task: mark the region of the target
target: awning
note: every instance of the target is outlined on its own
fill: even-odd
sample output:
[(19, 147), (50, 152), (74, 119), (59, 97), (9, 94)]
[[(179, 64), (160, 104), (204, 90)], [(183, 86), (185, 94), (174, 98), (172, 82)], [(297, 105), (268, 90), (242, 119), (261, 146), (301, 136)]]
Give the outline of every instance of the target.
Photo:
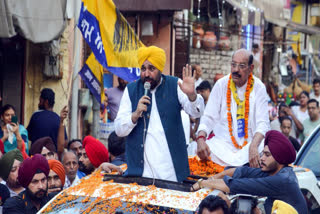
[(141, 11), (139, 12), (146, 11), (159, 11), (163, 10), (164, 11), (173, 11), (186, 9), (190, 9), (191, 7), (191, 1), (189, 0), (114, 0), (114, 2), (117, 8), (121, 11)]
[(318, 27), (305, 25), (294, 22), (293, 22), (290, 20), (281, 19), (269, 18), (265, 18), (267, 21), (274, 24), (284, 28), (288, 28), (294, 30), (298, 32), (302, 32), (303, 33), (312, 35), (313, 34), (320, 34), (320, 28)]
[(256, 7), (261, 9), (264, 13), (264, 17), (267, 21), (272, 20), (276, 20), (289, 19), (290, 17), (290, 9), (286, 8), (285, 5), (286, 2), (283, 0), (271, 0), (273, 1), (267, 0), (253, 0), (253, 3)]
[(318, 27), (310, 26), (297, 23), (290, 21), (287, 24), (287, 28), (289, 28), (297, 31), (300, 32), (307, 34), (318, 34), (319, 36), (320, 32), (320, 28)]
[(241, 24), (244, 26), (248, 24), (259, 26), (261, 25), (261, 17), (262, 11), (250, 2), (249, 2), (246, 4), (237, 0), (226, 0), (226, 2), (227, 2), (234, 7), (237, 8), (237, 12), (240, 14), (241, 18)]
[(281, 0), (253, 0), (254, 5), (262, 10), (263, 10), (265, 20), (281, 27), (293, 29), (293, 30), (307, 34), (320, 34), (320, 28), (318, 27), (310, 26), (297, 23), (291, 21), (290, 18), (290, 9), (286, 8), (285, 1)]
[(0, 38), (9, 38), (14, 36), (18, 34), (27, 39), (35, 43), (39, 43), (46, 42), (50, 41), (58, 37), (63, 31), (65, 27), (65, 23), (66, 5), (67, 0), (23, 0), (25, 1), (17, 0), (0, 0)]

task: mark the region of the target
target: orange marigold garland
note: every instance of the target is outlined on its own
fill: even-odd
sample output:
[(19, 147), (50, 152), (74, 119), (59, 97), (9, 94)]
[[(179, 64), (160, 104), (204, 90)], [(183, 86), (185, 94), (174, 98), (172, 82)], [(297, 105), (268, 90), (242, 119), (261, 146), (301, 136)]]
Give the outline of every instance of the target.
[(190, 157), (188, 158), (190, 171), (192, 175), (205, 176), (211, 176), (221, 172), (224, 170), (224, 167), (217, 164), (211, 161), (211, 159), (209, 160), (200, 160), (196, 157)]
[(249, 76), (245, 94), (245, 128), (244, 130), (245, 134), (244, 138), (245, 138), (244, 142), (242, 146), (237, 143), (235, 138), (233, 135), (232, 121), (231, 108), (231, 90), (230, 86), (232, 79), (231, 75), (229, 76), (227, 92), (227, 114), (229, 133), (233, 144), (236, 148), (241, 149), (247, 145), (248, 143), (247, 139), (248, 137), (248, 127), (249, 109), (250, 107), (249, 98), (251, 91), (253, 77), (251, 73)]

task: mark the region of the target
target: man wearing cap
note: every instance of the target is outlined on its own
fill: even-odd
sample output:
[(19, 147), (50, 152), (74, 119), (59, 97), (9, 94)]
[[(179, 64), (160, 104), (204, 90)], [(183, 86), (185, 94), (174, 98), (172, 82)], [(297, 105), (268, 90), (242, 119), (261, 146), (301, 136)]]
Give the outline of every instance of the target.
[[(270, 128), (270, 124), (268, 110), (268, 98), (264, 84), (251, 73), (254, 67), (253, 63), (253, 57), (250, 51), (243, 49), (239, 49), (232, 55), (231, 70), (230, 74), (218, 80), (214, 86), (210, 95), (203, 115), (201, 118), (198, 130), (197, 143), (197, 154), (202, 159), (207, 159), (210, 157), (212, 161), (220, 165), (227, 166), (241, 166), (249, 163), (251, 167), (259, 167), (260, 161), (259, 153), (263, 151), (263, 144), (261, 144), (265, 134)], [(215, 136), (209, 140), (207, 139), (212, 130)]]
[(297, 178), (291, 167), (287, 165), (295, 161), (296, 153), (294, 148), (288, 138), (278, 131), (273, 130), (266, 133), (263, 154), (261, 158), (261, 168), (242, 167), (229, 169), (214, 176), (207, 180), (199, 180), (190, 190), (197, 190), (204, 187), (215, 189), (234, 194), (248, 194), (267, 197), (264, 206), (266, 213), (271, 213), (271, 210), (274, 200), (281, 200), (291, 205), (300, 213), (307, 213), (307, 207), (306, 202), (298, 184)]
[(105, 171), (110, 172), (113, 170), (115, 170), (119, 172), (121, 171), (120, 167), (118, 167), (112, 164), (106, 162), (110, 161), (109, 160), (109, 156), (107, 148), (97, 139), (91, 136), (86, 136), (83, 141), (83, 147), (79, 161), (79, 169), (87, 175), (91, 174), (94, 170), (100, 167), (101, 169)]
[[(127, 85), (122, 98), (117, 116), (115, 120), (115, 132), (119, 137), (123, 137), (127, 136), (126, 145), (126, 156), (128, 167), (126, 173), (130, 176), (140, 176), (181, 182), (190, 174), (189, 170), (185, 136), (183, 129), (180, 112), (182, 108), (190, 115), (196, 118), (201, 116), (204, 108), (204, 103), (202, 97), (195, 92), (195, 79), (192, 75), (192, 70), (190, 65), (183, 68), (183, 82), (176, 77), (168, 76), (162, 74), (166, 60), (166, 56), (164, 50), (154, 46), (138, 48), (138, 63), (141, 68), (140, 79)], [(144, 86), (146, 82), (150, 83), (150, 90), (145, 90)]]
[(12, 213), (25, 214), (23, 213), (33, 214), (38, 212), (56, 193), (47, 194), (48, 182), (47, 181), (50, 169), (46, 158), (39, 154), (35, 154), (32, 158), (27, 158), (21, 165), (19, 169), (18, 175), (18, 179), (21, 185), (26, 189), (17, 196), (7, 199), (3, 207), (3, 213)]
[(31, 146), (30, 151), (30, 155), (40, 154), (44, 156), (47, 160), (55, 159), (58, 160), (58, 154), (57, 154), (55, 145), (51, 137), (42, 137), (44, 138), (40, 138), (34, 142)]
[(48, 193), (55, 192), (59, 192), (63, 189), (65, 182), (65, 170), (63, 166), (60, 161), (56, 160), (48, 160), (48, 162), (50, 170), (48, 177)]
[(0, 175), (2, 179), (6, 182), (6, 185), (10, 192), (10, 197), (12, 197), (16, 196), (21, 192), (24, 190), (24, 189), (18, 181), (18, 174), (19, 168), (22, 162), (23, 162), (23, 158), (21, 153), (18, 149), (14, 149), (4, 154), (0, 160)]

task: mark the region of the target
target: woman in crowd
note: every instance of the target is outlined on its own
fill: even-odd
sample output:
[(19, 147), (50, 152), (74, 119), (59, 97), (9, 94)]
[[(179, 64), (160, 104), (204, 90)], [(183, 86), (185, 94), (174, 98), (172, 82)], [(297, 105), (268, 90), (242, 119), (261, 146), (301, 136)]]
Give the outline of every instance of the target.
[(305, 91), (302, 91), (299, 96), (299, 100), (300, 104), (299, 106), (293, 106), (292, 109), (293, 112), (301, 123), (306, 119), (310, 118), (309, 117), (307, 109), (307, 103), (309, 99), (309, 93)]
[(1, 113), (1, 121), (0, 138), (4, 145), (4, 153), (6, 153), (16, 148), (18, 148), (23, 154), (23, 156), (27, 155), (26, 152), (28, 152), (28, 133), (24, 126), (19, 124), (20, 123), (15, 123), (12, 120), (16, 113), (15, 109), (12, 105), (8, 104), (4, 106), (3, 106), (0, 113)]

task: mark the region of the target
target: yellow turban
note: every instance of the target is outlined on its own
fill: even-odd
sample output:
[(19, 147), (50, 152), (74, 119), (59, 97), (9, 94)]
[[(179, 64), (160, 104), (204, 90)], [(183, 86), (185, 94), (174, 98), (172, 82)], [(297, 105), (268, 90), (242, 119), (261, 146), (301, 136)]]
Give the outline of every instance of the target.
[(152, 46), (148, 47), (142, 47), (138, 49), (138, 62), (141, 69), (142, 64), (147, 60), (154, 66), (159, 70), (162, 72), (164, 68), (166, 62), (166, 58), (165, 51), (162, 49), (155, 46)]
[(275, 213), (280, 214), (298, 214), (298, 212), (290, 205), (284, 202), (279, 200), (275, 200), (273, 204), (272, 211), (271, 213), (274, 213), (275, 209), (277, 212)]

